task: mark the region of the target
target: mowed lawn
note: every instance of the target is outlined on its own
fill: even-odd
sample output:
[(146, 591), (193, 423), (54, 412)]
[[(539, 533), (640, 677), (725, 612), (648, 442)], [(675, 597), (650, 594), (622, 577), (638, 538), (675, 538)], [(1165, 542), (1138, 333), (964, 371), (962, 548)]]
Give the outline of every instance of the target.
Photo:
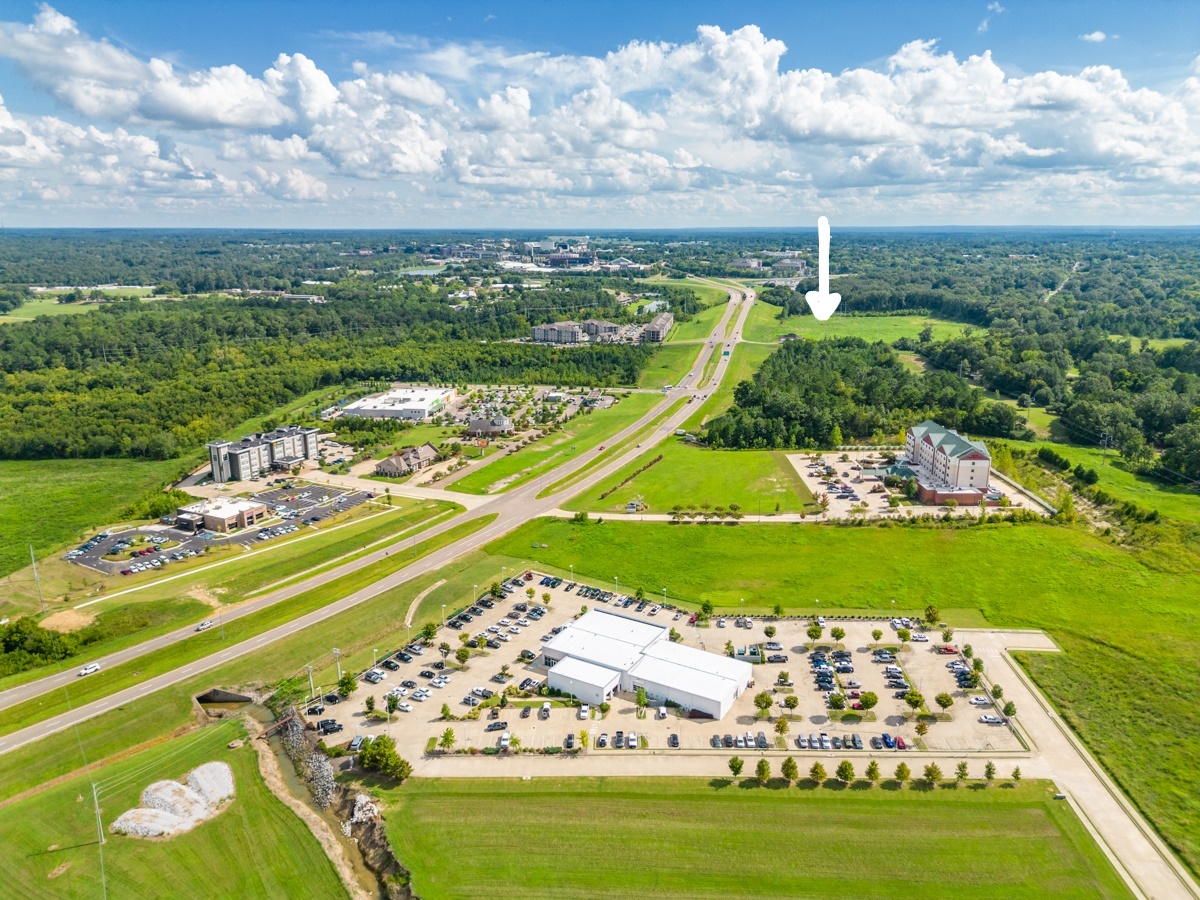
[(701, 349), (701, 343), (668, 343), (659, 347), (639, 376), (638, 387), (643, 388), (658, 389), (667, 384), (677, 384), (688, 373)]
[(386, 793), (388, 835), (413, 876), (415, 890), (424, 898), (511, 897), (814, 897), (1126, 897), (1131, 894), (1068, 806), (1052, 799), (1053, 788), (1045, 782), (1022, 783), (1018, 788), (944, 788), (934, 791), (895, 786), (833, 790), (683, 778), (538, 778), (531, 780), (416, 780)]
[(809, 313), (789, 317), (782, 321), (777, 320), (780, 308), (760, 301), (755, 303), (748, 317), (742, 336), (746, 341), (777, 342), (780, 336), (790, 333), (813, 339), (849, 336), (860, 337), (869, 342), (882, 341), (889, 343), (901, 337), (916, 338), (927, 325), (932, 326), (935, 338), (944, 339), (962, 329), (962, 324), (926, 316), (856, 316), (844, 314), (852, 310), (852, 298), (844, 298), (842, 307), (827, 321), (822, 323)]
[[(688, 321), (679, 323), (675, 326), (668, 339), (667, 344), (685, 341), (700, 341), (708, 338), (719, 321), (727, 305), (723, 303), (717, 303), (694, 315)], [(722, 294), (727, 300), (727, 295)]]
[(704, 423), (719, 416), (733, 405), (735, 389), (740, 382), (751, 378), (758, 370), (766, 359), (775, 351), (775, 347), (742, 343), (735, 345), (729, 358), (720, 364), (729, 367), (720, 385), (684, 424), (688, 430), (699, 430)]
[[(106, 841), (103, 848), (105, 880), (108, 897), (220, 896), (225, 897), (342, 897), (347, 896), (330, 861), (305, 824), (269, 792), (258, 771), (254, 749), (247, 745), (230, 752), (227, 742), (245, 735), (240, 723), (230, 721), (198, 734), (172, 740), (119, 762), (92, 770), (101, 792), (101, 815)], [(0, 839), (6, 850), (5, 897), (100, 897), (101, 893), (100, 863), (91, 787), (83, 776), (44, 789), (5, 808), (0, 816)], [(122, 812), (138, 805), (140, 792), (155, 780), (183, 778), (192, 767), (210, 761), (224, 761), (233, 768), (236, 796), (219, 815), (187, 833), (170, 838), (149, 840), (108, 833), (108, 827)]]
[[(812, 495), (782, 451), (734, 450), (715, 450), (705, 449), (671, 438), (566, 505), (570, 510), (623, 511), (628, 502), (637, 500), (646, 504), (650, 513), (669, 513), (675, 505), (704, 505), (729, 507), (732, 502), (739, 504), (743, 514), (766, 514), (776, 512), (797, 512), (807, 506), (815, 511)], [(634, 477), (627, 485), (617, 487), (661, 452), (663, 459)], [(601, 493), (615, 491), (603, 499)]]
[(667, 587), (670, 596), (694, 604), (706, 599), (731, 610), (745, 597), (747, 611), (768, 612), (776, 602), (797, 613), (839, 608), (920, 611), (929, 603), (944, 609), (978, 608), (992, 626), (1046, 628), (1066, 651), (1059, 654), (1025, 654), (1022, 658), (1044, 691), (1194, 872), (1200, 869), (1200, 803), (1193, 774), (1200, 769), (1200, 706), (1187, 699), (1200, 696), (1200, 617), (1195, 616), (1200, 574), (1156, 567), (1160, 553), (1128, 551), (1081, 529), (1046, 525), (993, 525), (960, 529), (816, 525), (670, 525), (609, 520), (581, 527), (562, 520), (537, 520), (489, 546), (494, 553), (527, 557), (540, 565), (607, 583), (616, 575), (627, 589)]
[(89, 303), (57, 303), (57, 295), (42, 294), (26, 302), (16, 309), (4, 314), (0, 314), (0, 324), (7, 323), (18, 323), (32, 320), (43, 315), (56, 316), (94, 312), (101, 307), (97, 304)]
[(520, 484), (601, 444), (643, 416), (664, 398), (660, 394), (634, 393), (622, 397), (610, 409), (578, 414), (559, 431), (477, 469), (448, 486), (447, 491), (475, 494), (497, 493)]
[(57, 550), (81, 537), (88, 529), (115, 521), (121, 511), (177, 474), (183, 464), (178, 460), (151, 462), (117, 459), (69, 459), (65, 460), (0, 461), (0, 577), (29, 565), (29, 543), (38, 556)]

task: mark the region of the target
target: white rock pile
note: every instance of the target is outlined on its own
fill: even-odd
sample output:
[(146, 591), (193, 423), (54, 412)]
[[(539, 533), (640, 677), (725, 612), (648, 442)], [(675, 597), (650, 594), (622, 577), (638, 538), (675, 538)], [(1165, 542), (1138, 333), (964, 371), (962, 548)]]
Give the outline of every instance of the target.
[(350, 820), (352, 824), (364, 824), (379, 816), (379, 809), (375, 800), (369, 796), (364, 794), (360, 794), (355, 797), (353, 811)]
[(185, 832), (218, 814), (223, 808), (224, 801), (233, 797), (235, 792), (234, 777), (231, 767), (223, 762), (209, 762), (195, 768), (187, 775), (186, 784), (171, 780), (158, 781), (148, 786), (141, 794), (141, 806), (127, 811), (117, 818), (110, 827), (111, 832), (144, 837), (169, 836)]

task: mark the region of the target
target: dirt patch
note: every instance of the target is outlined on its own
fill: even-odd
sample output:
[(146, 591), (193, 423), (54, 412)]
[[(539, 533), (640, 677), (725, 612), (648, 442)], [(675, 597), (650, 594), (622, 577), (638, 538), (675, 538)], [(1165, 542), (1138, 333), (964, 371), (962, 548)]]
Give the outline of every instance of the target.
[(69, 861), (62, 863), (47, 874), (47, 879), (54, 879), (65, 873), (70, 868), (71, 864)]
[(65, 609), (56, 612), (47, 617), (40, 622), (41, 627), (61, 633), (67, 633), (80, 630), (93, 623), (96, 617), (95, 613), (69, 609)]
[(420, 604), (428, 595), (441, 586), (446, 583), (446, 579), (441, 579), (436, 582), (417, 595), (412, 602), (408, 610), (405, 622), (405, 626), (411, 626), (412, 620)]
[(223, 588), (214, 588), (210, 589), (203, 587), (195, 587), (184, 593), (187, 596), (214, 607), (218, 607), (222, 605), (218, 595), (225, 593), (227, 589)]

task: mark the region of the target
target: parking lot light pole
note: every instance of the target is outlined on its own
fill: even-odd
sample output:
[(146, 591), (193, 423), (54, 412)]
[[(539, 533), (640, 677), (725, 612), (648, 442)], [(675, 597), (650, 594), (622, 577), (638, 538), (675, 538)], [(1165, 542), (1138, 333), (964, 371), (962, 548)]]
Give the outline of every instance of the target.
[(442, 604), (442, 623), (443, 629), (445, 626), (445, 610), (446, 604)]
[(342, 674), (340, 666), (340, 650), (337, 648), (333, 648), (332, 651), (335, 657), (335, 663), (337, 671), (338, 678), (340, 682)]
[(222, 640), (223, 642), (225, 639), (225, 634), (223, 625), (222, 608), (221, 606), (218, 606), (218, 617)]
[(569, 566), (571, 574), (571, 580), (574, 581), (573, 568), (573, 564), (569, 564)]
[(475, 605), (477, 602), (477, 592), (478, 586), (476, 583), (473, 587), (473, 598), (472, 605)]
[(310, 684), (310, 696), (316, 698), (316, 693), (315, 688), (313, 684), (312, 673), (312, 665), (306, 665), (305, 667), (307, 671), (308, 677)]
[(373, 668), (375, 668), (377, 664), (377, 648), (373, 648)]
[(614, 594), (619, 593), (619, 581), (617, 576), (614, 576)]

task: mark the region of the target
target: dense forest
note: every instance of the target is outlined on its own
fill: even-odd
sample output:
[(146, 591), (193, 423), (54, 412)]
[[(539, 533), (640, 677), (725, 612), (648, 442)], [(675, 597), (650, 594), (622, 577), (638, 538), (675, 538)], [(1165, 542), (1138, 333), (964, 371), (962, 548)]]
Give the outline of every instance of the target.
[(736, 386), (734, 407), (708, 425), (703, 438), (713, 446), (744, 448), (796, 448), (833, 446), (858, 439), (894, 443), (904, 427), (927, 418), (976, 434), (1015, 439), (1028, 436), (1012, 406), (987, 400), (964, 379), (951, 373), (930, 372), (914, 373), (905, 368), (896, 353), (881, 342), (870, 344), (856, 337), (789, 342), (767, 359), (755, 377)]

